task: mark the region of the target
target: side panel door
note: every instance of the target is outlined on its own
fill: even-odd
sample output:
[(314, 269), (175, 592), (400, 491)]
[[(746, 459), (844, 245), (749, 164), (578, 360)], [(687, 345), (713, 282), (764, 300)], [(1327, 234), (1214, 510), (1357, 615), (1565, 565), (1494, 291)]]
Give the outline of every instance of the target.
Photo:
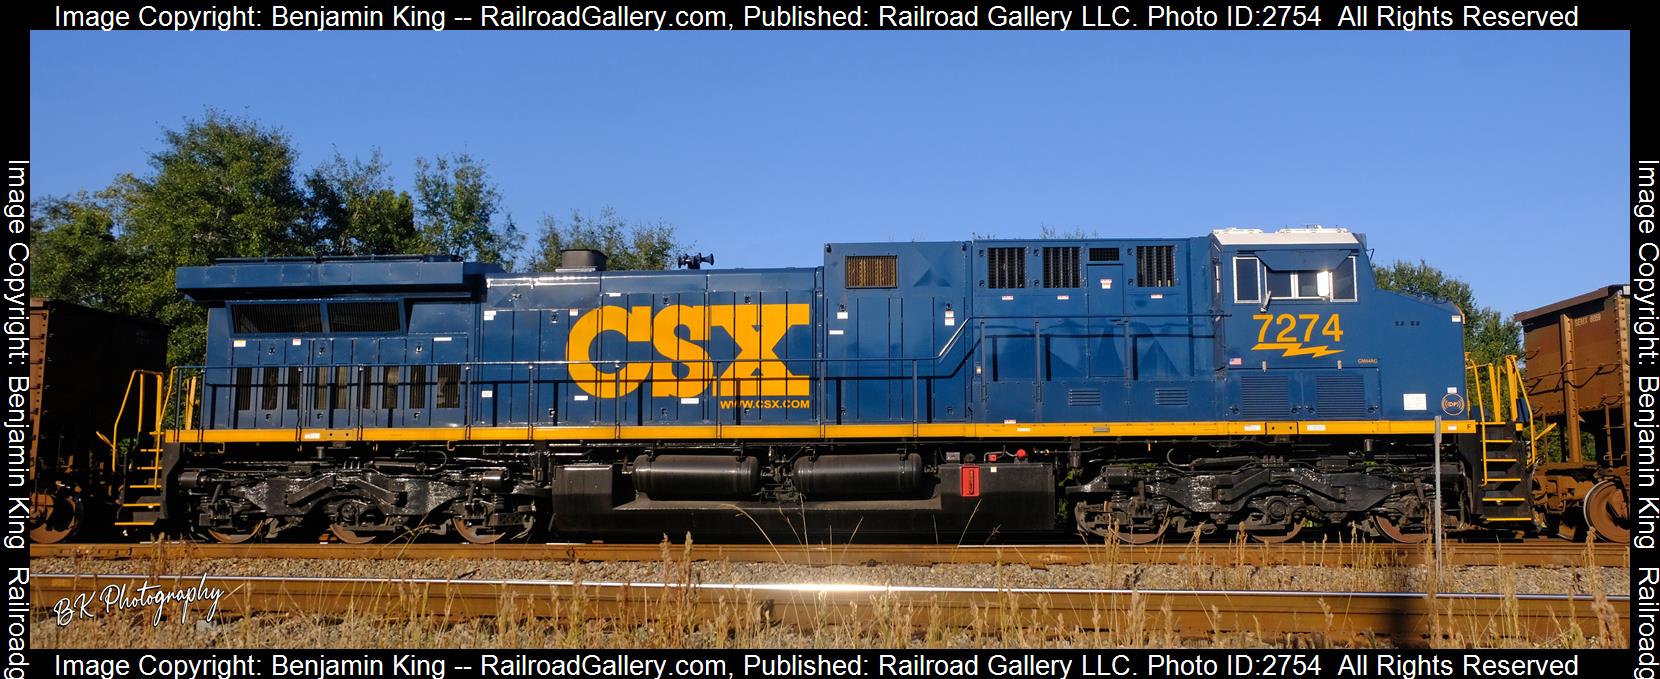
[(257, 428), (280, 428), (284, 426), (284, 384), (286, 376), (287, 348), (288, 339), (267, 338), (256, 340), (250, 340), (250, 344), (258, 342), (258, 367), (255, 371), (255, 379), (258, 385), (252, 402), (253, 426)]
[(987, 320), (981, 327), (981, 373), (984, 420), (992, 422), (1032, 422), (1042, 417), (1041, 389), (1039, 370), (1042, 349), (1038, 339), (1039, 321), (1019, 318), (996, 318)]
[(470, 361), (468, 335), (444, 335), (432, 337), (431, 350), (433, 365), (430, 369), (433, 386), (431, 407), (428, 419), (430, 426), (453, 427), (463, 425), (466, 420), (465, 411), (466, 407), (464, 381), (467, 374), (462, 365)]
[(378, 341), (373, 339), (352, 339), (353, 404), (358, 426), (369, 428), (385, 427), (389, 424), (384, 412), (379, 408), (383, 379), (383, 370)]
[(226, 405), (235, 429), (257, 428), (260, 417), (255, 408), (259, 398), (259, 387), (261, 355), (264, 349), (261, 339), (238, 339), (232, 341), (231, 360), (233, 367), (229, 372), (225, 390), (230, 398)]
[(407, 366), (409, 359), (408, 340), (402, 337), (372, 340), (378, 345), (382, 365), (378, 367), (378, 396), (377, 410), (381, 415), (382, 427), (411, 427), (408, 415), (408, 405)]
[(411, 337), (406, 340), (405, 392), (406, 396), (402, 419), (402, 426), (411, 427), (426, 427), (430, 425), (435, 377), (431, 364), (433, 343), (431, 337)]

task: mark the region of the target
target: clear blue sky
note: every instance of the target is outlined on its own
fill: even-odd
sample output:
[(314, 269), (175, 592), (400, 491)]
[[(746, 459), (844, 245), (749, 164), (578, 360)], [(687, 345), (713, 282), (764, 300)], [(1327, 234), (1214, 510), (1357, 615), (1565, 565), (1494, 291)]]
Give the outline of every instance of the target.
[(1226, 225), (1266, 228), (1319, 223), (1368, 233), (1378, 262), (1422, 258), (1473, 283), (1479, 300), (1509, 314), (1628, 278), (1629, 40), (1628, 33), (1420, 33), (1358, 33), (429, 33), (34, 33), (31, 38), (30, 135), (37, 196), (98, 188), (123, 171), (145, 171), (163, 130), (213, 107), (284, 128), (299, 150), (302, 172), (338, 151), (352, 157), (380, 147), (407, 189), (415, 158), (465, 150), (486, 161), (516, 222), (531, 229), (541, 215), (614, 206), (628, 219), (666, 220), (724, 267), (816, 264), (824, 241), (964, 239), (973, 233), (1028, 237), (1044, 225), (1126, 237), (1199, 235)]

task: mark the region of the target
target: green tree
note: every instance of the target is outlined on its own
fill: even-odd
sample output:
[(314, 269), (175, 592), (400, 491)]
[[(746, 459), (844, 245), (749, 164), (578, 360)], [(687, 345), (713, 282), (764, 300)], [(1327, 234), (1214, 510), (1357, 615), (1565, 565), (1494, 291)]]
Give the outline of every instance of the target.
[(510, 216), (496, 220), (501, 210), (501, 195), (489, 178), (483, 163), (464, 153), (452, 157), (439, 156), (432, 160), (417, 159), (415, 184), (418, 208), (418, 223), (422, 242), (429, 250), (460, 256), (466, 260), (500, 263), (510, 268), (512, 263), (508, 255), (519, 247), (523, 239)]
[(532, 271), (552, 271), (560, 266), (560, 251), (567, 249), (595, 249), (608, 255), (608, 268), (616, 270), (663, 270), (673, 265), (675, 255), (687, 246), (677, 240), (674, 226), (666, 222), (629, 222), (620, 217), (614, 209), (607, 206), (594, 218), (574, 209), (569, 218), (562, 222), (551, 216), (542, 217), (536, 252), (530, 266)]
[(1501, 362), (1505, 355), (1521, 355), (1521, 329), (1519, 324), (1509, 320), (1497, 310), (1479, 305), (1469, 284), (1452, 277), (1423, 261), (1416, 263), (1398, 261), (1374, 271), (1378, 286), (1383, 289), (1438, 298), (1452, 303), (1460, 309), (1464, 316), (1464, 328), (1465, 350), (1476, 364)]
[(305, 198), (295, 182), (295, 155), (288, 137), (278, 129), (210, 110), (202, 119), (187, 121), (182, 129), (163, 131), (164, 148), (150, 156), (151, 176), (122, 175), (112, 189), (118, 196), (121, 240), (130, 258), (132, 275), (122, 295), (126, 309), (170, 326), (169, 361), (175, 364), (199, 363), (205, 355), (205, 310), (184, 300), (174, 287), (174, 272), (178, 267), (206, 265), (219, 258), (309, 254), (316, 249), (305, 223)]
[(115, 218), (116, 206), (110, 192), (92, 195), (82, 192), (70, 197), (47, 198), (33, 205), (30, 237), (33, 247), (30, 295), (60, 300), (116, 311), (127, 311), (124, 291), (130, 276), (131, 261), (117, 235)]
[(316, 244), (318, 254), (341, 255), (394, 254), (418, 250), (423, 246), (415, 225), (414, 203), (408, 192), (396, 191), (378, 148), (367, 161), (346, 158), (338, 153), (329, 161), (314, 169), (305, 179), (312, 241)]

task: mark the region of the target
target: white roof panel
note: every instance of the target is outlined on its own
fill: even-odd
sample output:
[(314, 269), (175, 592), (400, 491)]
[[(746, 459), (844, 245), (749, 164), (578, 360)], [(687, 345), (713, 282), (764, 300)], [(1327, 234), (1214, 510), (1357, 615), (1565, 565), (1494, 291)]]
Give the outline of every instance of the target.
[(1213, 231), (1213, 236), (1222, 245), (1291, 245), (1314, 244), (1358, 244), (1358, 239), (1345, 228), (1313, 227), (1287, 228), (1274, 232), (1265, 232), (1259, 229), (1222, 229)]

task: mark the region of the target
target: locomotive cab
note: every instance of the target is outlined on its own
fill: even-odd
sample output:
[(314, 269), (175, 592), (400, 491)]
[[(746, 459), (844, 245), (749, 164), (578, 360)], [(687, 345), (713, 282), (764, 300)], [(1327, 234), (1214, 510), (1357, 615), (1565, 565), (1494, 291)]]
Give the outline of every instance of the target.
[(1445, 302), (1406, 296), (1377, 288), (1363, 239), (1342, 229), (1309, 228), (1266, 233), (1254, 230), (1224, 230), (1214, 234), (1218, 279), (1219, 347), (1225, 366), (1230, 419), (1298, 421), (1300, 433), (1328, 430), (1337, 423), (1368, 420), (1413, 421), (1459, 417), (1464, 413), (1463, 319), (1460, 310)]

